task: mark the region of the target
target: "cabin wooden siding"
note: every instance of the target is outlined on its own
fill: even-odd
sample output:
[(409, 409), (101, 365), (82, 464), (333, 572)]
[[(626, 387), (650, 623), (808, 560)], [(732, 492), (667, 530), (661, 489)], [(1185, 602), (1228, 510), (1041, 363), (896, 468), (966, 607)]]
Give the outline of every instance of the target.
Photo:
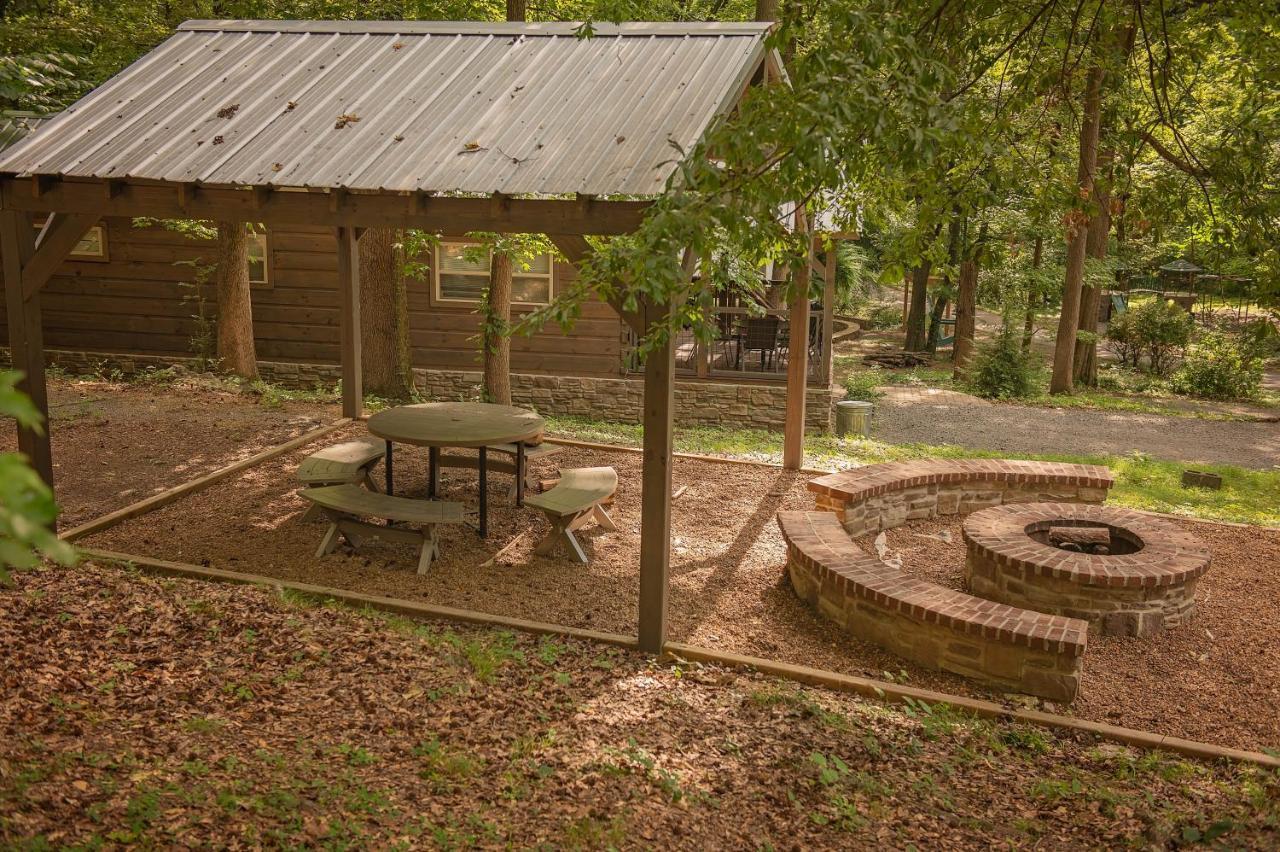
[[(195, 240), (157, 226), (138, 228), (128, 218), (110, 218), (103, 221), (107, 231), (107, 261), (68, 259), (42, 291), (44, 339), (46, 348), (183, 357), (193, 356), (192, 339), (198, 332), (195, 263), (212, 264), (217, 254), (213, 241)], [(251, 288), (257, 353), (260, 360), (327, 364), (338, 363), (338, 304), (336, 239), (328, 230), (318, 229), (271, 230), (268, 236), (269, 282)], [(601, 301), (584, 304), (581, 317), (568, 334), (552, 324), (533, 336), (513, 338), (511, 357), (512, 372), (602, 377), (622, 375), (623, 327), (615, 311)], [(472, 305), (436, 301), (430, 281), (413, 279), (409, 283), (410, 332), (413, 366), (430, 369), (471, 370), (480, 368), (480, 347), (475, 339), (481, 320)], [(557, 263), (553, 274), (556, 293), (575, 278), (572, 265)], [(209, 317), (217, 313), (212, 282), (203, 291)], [(0, 343), (7, 343), (7, 326), (0, 320)], [(516, 314), (530, 309), (515, 307)]]

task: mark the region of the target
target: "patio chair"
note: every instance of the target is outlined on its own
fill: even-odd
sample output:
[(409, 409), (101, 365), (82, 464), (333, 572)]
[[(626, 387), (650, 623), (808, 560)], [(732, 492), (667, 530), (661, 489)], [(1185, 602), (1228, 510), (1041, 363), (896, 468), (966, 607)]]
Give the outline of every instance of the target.
[(774, 355), (777, 350), (780, 324), (780, 318), (772, 316), (764, 317), (747, 317), (744, 334), (740, 350), (749, 353), (756, 351), (760, 351), (760, 363), (762, 371), (772, 368)]

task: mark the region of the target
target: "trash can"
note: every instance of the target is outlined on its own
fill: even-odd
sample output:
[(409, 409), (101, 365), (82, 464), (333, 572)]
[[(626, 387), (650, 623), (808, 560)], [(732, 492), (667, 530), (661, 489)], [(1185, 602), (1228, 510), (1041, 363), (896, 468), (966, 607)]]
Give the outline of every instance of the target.
[(842, 437), (851, 433), (863, 437), (869, 436), (871, 420), (874, 406), (871, 402), (860, 400), (841, 400), (836, 402), (836, 435)]

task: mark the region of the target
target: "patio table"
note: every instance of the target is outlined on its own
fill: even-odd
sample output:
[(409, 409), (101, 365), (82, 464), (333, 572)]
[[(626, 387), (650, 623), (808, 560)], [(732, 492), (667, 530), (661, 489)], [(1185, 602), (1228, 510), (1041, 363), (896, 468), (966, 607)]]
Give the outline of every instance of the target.
[(443, 402), (400, 406), (379, 412), (370, 417), (367, 424), (370, 433), (386, 441), (385, 472), (387, 494), (393, 494), (393, 442), (428, 447), (428, 497), (435, 498), (438, 492), (440, 448), (476, 448), (478, 453), (479, 511), (478, 533), (482, 537), (487, 537), (487, 447), (499, 444), (514, 444), (516, 448), (516, 487), (517, 505), (522, 503), (525, 470), (524, 442), (541, 436), (545, 421), (534, 412), (516, 407), (486, 403)]

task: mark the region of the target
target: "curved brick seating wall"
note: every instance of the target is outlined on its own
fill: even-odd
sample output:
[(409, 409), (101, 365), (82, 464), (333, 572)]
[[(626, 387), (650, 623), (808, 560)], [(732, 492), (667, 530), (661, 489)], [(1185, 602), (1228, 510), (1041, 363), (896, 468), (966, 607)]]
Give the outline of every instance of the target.
[[(994, 601), (1087, 620), (1092, 628), (1106, 635), (1146, 636), (1181, 624), (1193, 614), (1197, 579), (1210, 567), (1210, 553), (1198, 539), (1172, 525), (1140, 513), (1112, 507), (1047, 503), (1021, 506), (1011, 505), (981, 511), (967, 518), (962, 529), (967, 549), (965, 576), (970, 591)], [(1106, 529), (1113, 540), (1127, 540), (1134, 552), (1100, 555), (1067, 552), (1037, 539), (1052, 527), (1090, 527)]]
[(807, 487), (816, 494), (817, 509), (836, 513), (851, 538), (901, 525), (907, 521), (944, 515), (965, 514), (1006, 503), (1039, 502), (1103, 503), (1114, 480), (1105, 466), (1014, 460), (981, 459), (977, 460), (920, 460), (872, 465), (831, 474), (812, 480)]
[(1027, 611), (939, 586), (888, 566), (853, 543), (832, 512), (779, 512), (778, 522), (788, 545), (788, 571), (795, 593), (848, 632), (927, 667), (939, 668), (1064, 702), (1072, 701), (1078, 688), (1088, 628), (1083, 620)]
[(921, 665), (939, 668), (1064, 702), (1074, 699), (1078, 686), (1089, 626), (1085, 620), (1022, 609), (929, 583), (892, 568), (854, 544), (850, 539), (896, 526), (911, 520), (968, 513), (998, 505), (1046, 501), (1095, 504), (1103, 502), (1113, 482), (1109, 469), (1099, 466), (1008, 460), (923, 460), (873, 465), (824, 476), (810, 482), (819, 512), (779, 512), (778, 521), (788, 545), (788, 571), (795, 593), (851, 634), (878, 644)]

